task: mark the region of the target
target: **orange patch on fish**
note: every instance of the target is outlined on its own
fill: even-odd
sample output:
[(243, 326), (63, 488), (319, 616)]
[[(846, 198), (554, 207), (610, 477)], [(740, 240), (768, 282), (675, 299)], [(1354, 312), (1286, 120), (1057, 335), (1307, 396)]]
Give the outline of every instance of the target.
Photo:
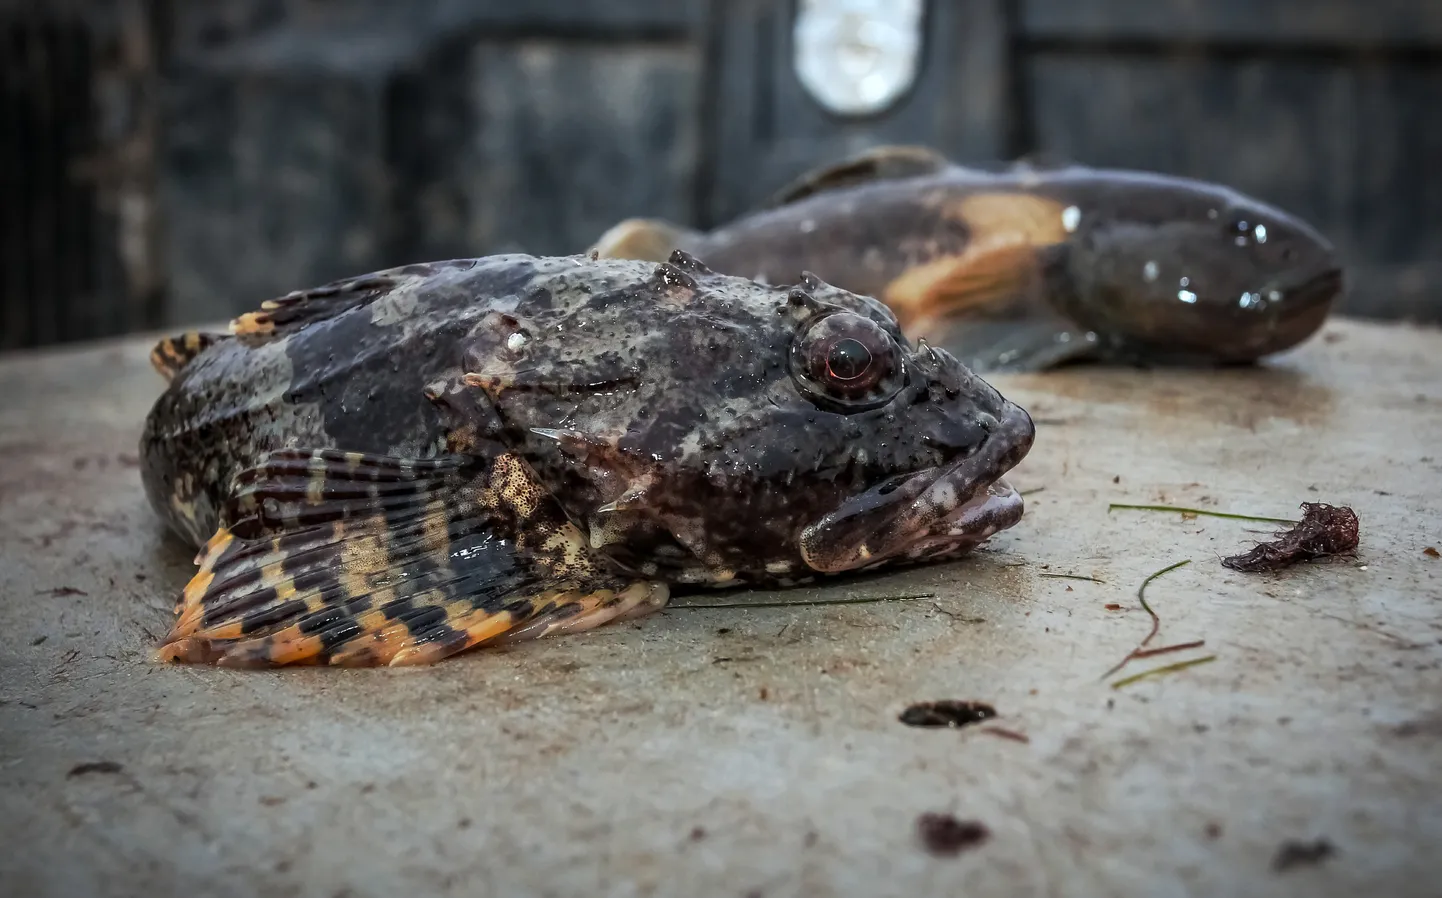
[(884, 288), (882, 298), (893, 309), (908, 336), (921, 336), (941, 320), (1023, 295), (1038, 277), (1037, 249), (1068, 240), (1067, 207), (1058, 201), (1031, 194), (1001, 192), (973, 194), (954, 202), (946, 214), (967, 227), (970, 237), (963, 252), (937, 258), (907, 269)]

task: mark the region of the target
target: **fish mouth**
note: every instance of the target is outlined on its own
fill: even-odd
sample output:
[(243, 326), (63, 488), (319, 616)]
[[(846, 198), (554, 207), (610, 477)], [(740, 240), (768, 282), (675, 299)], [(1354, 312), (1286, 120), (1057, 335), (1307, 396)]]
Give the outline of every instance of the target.
[(799, 540), (800, 555), (809, 567), (824, 574), (865, 569), (900, 560), (914, 561), (935, 560), (962, 555), (998, 532), (1019, 523), (1025, 510), (1022, 496), (1001, 476), (1025, 458), (1034, 440), (1034, 426), (1027, 412), (1007, 401), (1003, 418), (977, 450), (947, 465), (925, 469), (890, 479), (847, 500), (838, 508), (804, 529)]
[(1284, 314), (1305, 315), (1319, 308), (1328, 309), (1343, 293), (1346, 285), (1345, 272), (1341, 267), (1329, 267), (1284, 287), (1285, 307)]
[(1346, 274), (1343, 268), (1334, 266), (1317, 271), (1276, 287), (1281, 292), (1281, 301), (1274, 304), (1260, 319), (1265, 325), (1243, 327), (1239, 331), (1237, 358), (1249, 361), (1260, 355), (1268, 355), (1288, 349), (1304, 341), (1321, 327), (1346, 289)]

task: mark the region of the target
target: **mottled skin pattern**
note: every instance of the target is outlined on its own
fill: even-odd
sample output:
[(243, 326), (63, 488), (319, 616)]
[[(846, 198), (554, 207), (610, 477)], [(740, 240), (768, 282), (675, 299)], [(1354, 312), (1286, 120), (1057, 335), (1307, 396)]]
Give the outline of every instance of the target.
[(806, 174), (766, 207), (704, 235), (661, 221), (634, 219), (617, 224), (595, 246), (603, 257), (651, 259), (682, 248), (717, 270), (783, 284), (804, 268), (847, 290), (884, 299), (897, 313), (905, 333), (944, 345), (975, 370), (1032, 370), (1086, 358), (1141, 363), (1247, 363), (1298, 344), (1318, 330), (1345, 288), (1340, 263), (1331, 244), (1304, 221), (1222, 186), (1176, 177), (1074, 166), (1039, 168), (1021, 163), (996, 172), (961, 167), (923, 147), (881, 147)]
[(183, 335), (157, 345), (152, 361), (172, 381), (145, 424), (142, 474), (151, 502), (177, 533), (202, 549), (161, 658), (242, 666), (318, 663), (353, 665), (427, 663), (476, 645), (582, 630), (662, 607), (673, 585), (791, 584), (814, 576), (960, 555), (1022, 516), (1021, 498), (999, 478), (1028, 452), (1034, 433), (1029, 416), (944, 352), (906, 345), (887, 306), (805, 276), (788, 288), (715, 274), (684, 253), (659, 266), (631, 261), (503, 256), (408, 266), (286, 296), (234, 321), (231, 335)]

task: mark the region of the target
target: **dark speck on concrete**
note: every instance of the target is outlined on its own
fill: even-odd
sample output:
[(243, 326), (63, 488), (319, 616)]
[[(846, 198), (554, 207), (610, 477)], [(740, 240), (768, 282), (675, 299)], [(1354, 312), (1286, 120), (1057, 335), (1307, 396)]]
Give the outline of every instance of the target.
[(1337, 853), (1335, 847), (1324, 837), (1311, 842), (1291, 840), (1284, 842), (1279, 848), (1272, 862), (1273, 871), (1284, 872), (1300, 866), (1307, 866), (1319, 864)]
[(926, 850), (933, 855), (940, 857), (950, 857), (977, 846), (989, 839), (991, 834), (988, 828), (978, 821), (963, 821), (950, 814), (928, 812), (921, 815), (917, 821), (918, 834)]
[(77, 777), (92, 774), (112, 774), (121, 772), (124, 768), (119, 762), (105, 760), (107, 761), (88, 762), (77, 764), (68, 771), (67, 778)]
[(916, 703), (905, 709), (898, 718), (904, 724), (915, 727), (959, 727), (977, 723), (998, 716), (993, 706), (981, 702), (945, 700), (941, 701)]

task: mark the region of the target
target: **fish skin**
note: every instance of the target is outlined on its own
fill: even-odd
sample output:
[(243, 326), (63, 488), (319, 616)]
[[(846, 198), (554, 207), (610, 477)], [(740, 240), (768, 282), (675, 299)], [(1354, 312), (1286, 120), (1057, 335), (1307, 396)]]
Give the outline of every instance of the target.
[(1001, 477), (1029, 452), (1035, 431), (1029, 415), (944, 351), (908, 345), (886, 305), (803, 274), (791, 285), (773, 286), (719, 274), (679, 251), (663, 263), (512, 255), (408, 265), (289, 294), (235, 319), (228, 334), (182, 335), (158, 343), (151, 359), (169, 384), (148, 415), (141, 440), (141, 477), (151, 504), (176, 534), (198, 549), (196, 574), (178, 597), (176, 622), (157, 655), (163, 661), (235, 666), (427, 664), (482, 644), (584, 630), (662, 608), (674, 589), (793, 584), (830, 574), (959, 557), (1022, 517), (1022, 500)]
[(945, 345), (976, 371), (1035, 370), (1084, 359), (1129, 363), (1210, 365), (1245, 363), (1294, 347), (1316, 333), (1347, 289), (1343, 266), (1333, 245), (1306, 221), (1222, 185), (1154, 173), (1023, 162), (992, 169), (963, 167), (923, 147), (882, 147), (806, 172), (763, 207), (706, 233), (658, 220), (632, 219), (614, 225), (593, 247), (603, 256), (649, 258), (680, 247), (717, 270), (782, 283), (804, 268), (843, 288), (883, 299), (894, 309), (907, 335)]

